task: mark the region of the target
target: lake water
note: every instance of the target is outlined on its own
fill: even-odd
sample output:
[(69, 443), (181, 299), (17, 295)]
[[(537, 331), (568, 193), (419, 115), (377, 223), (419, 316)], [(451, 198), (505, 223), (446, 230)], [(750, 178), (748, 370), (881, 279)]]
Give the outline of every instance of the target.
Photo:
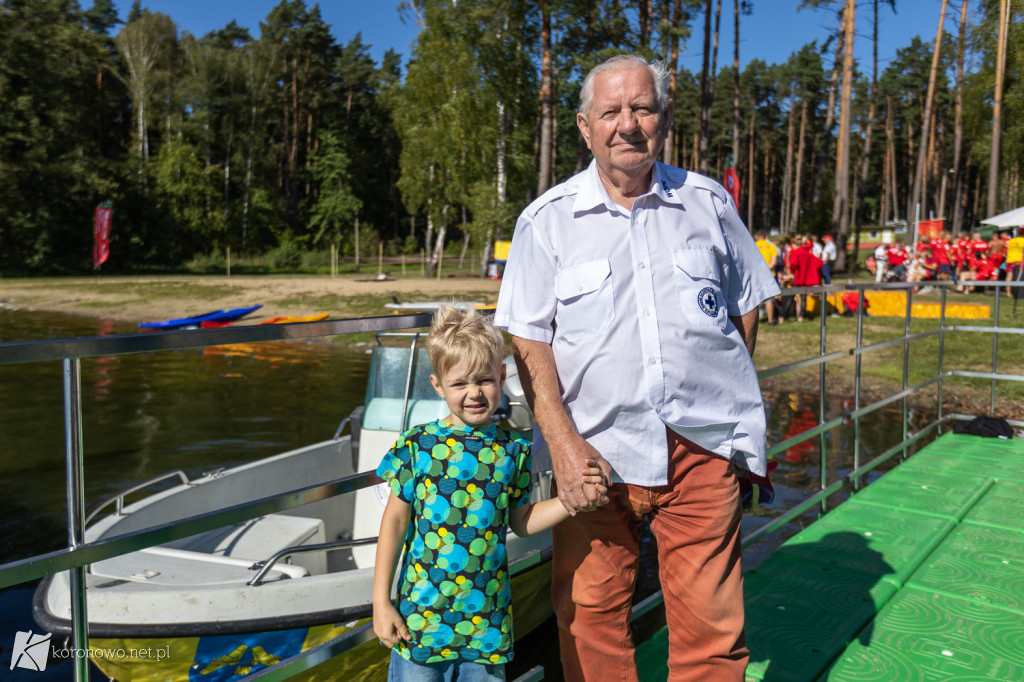
[[(328, 341), (295, 341), (84, 359), (82, 363), (83, 435), (87, 511), (99, 501), (138, 482), (177, 468), (192, 478), (214, 468), (232, 466), (330, 438), (343, 418), (363, 402), (369, 363), (369, 349)], [(64, 464), (62, 369), (59, 362), (0, 366), (0, 479), (4, 487), (5, 512), (0, 518), (0, 561), (5, 562), (66, 547), (66, 502)], [(135, 326), (87, 317), (0, 309), (0, 342), (79, 337), (137, 332)], [(783, 454), (773, 481), (778, 496), (764, 518), (745, 516), (744, 528), (750, 530), (818, 489), (818, 437)], [(9, 669), (14, 632), (35, 627), (29, 612), (33, 585), (0, 591), (0, 667), (4, 678), (43, 681), (67, 678), (69, 666), (52, 666), (43, 674)], [(770, 442), (779, 442), (817, 424), (818, 396), (807, 393), (766, 393)], [(899, 408), (890, 408), (861, 423), (863, 462), (901, 439)], [(829, 432), (830, 468), (841, 473), (852, 467), (853, 425), (845, 425)], [(813, 510), (769, 541), (749, 550), (747, 561), (752, 564), (815, 517)], [(852, 397), (838, 396), (826, 408), (830, 414), (852, 405)], [(912, 415), (916, 425), (927, 423), (928, 415)], [(655, 566), (644, 572), (656, 583)]]

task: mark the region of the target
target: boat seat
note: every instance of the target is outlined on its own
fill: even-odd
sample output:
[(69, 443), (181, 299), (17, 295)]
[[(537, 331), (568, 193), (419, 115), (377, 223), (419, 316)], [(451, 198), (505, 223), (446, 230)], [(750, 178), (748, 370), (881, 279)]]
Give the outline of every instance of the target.
[[(251, 570), (252, 561), (212, 555), (207, 553), (158, 546), (148, 548), (92, 564), (89, 572), (95, 577), (119, 581), (171, 586), (228, 584), (249, 582), (255, 575), (255, 571)], [(266, 577), (264, 583), (288, 578), (300, 578), (310, 574), (304, 567), (278, 562)]]
[[(181, 540), (163, 546), (167, 548), (203, 553), (218, 557), (238, 559), (250, 565), (258, 561), (265, 561), (278, 551), (291, 547), (326, 542), (324, 523), (318, 518), (295, 516), (283, 514), (271, 514)], [(305, 567), (313, 576), (327, 573), (326, 552), (310, 552), (284, 558), (276, 565), (281, 566), (287, 562)]]

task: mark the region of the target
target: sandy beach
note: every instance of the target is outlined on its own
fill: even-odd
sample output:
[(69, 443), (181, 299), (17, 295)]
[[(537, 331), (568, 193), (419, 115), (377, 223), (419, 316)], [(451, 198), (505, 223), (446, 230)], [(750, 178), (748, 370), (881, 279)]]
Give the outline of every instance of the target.
[(501, 283), (496, 280), (465, 277), (439, 279), (407, 278), (376, 280), (373, 273), (362, 275), (333, 278), (326, 276), (232, 276), (173, 276), (0, 279), (0, 305), (10, 308), (63, 312), (131, 322), (141, 322), (186, 317), (217, 309), (228, 309), (261, 303), (263, 307), (251, 317), (253, 322), (273, 316), (304, 316), (326, 311), (332, 318), (357, 317), (387, 314), (384, 304), (391, 301), (412, 302), (445, 299), (494, 303)]

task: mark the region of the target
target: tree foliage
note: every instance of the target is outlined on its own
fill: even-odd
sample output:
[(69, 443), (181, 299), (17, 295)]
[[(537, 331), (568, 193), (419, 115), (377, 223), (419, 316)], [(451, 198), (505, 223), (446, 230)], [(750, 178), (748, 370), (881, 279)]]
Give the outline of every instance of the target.
[[(516, 214), (537, 194), (540, 168), (556, 183), (583, 169), (591, 159), (574, 126), (581, 84), (587, 69), (623, 50), (665, 60), (675, 72), (675, 115), (666, 158), (693, 169), (706, 159), (708, 174), (719, 179), (731, 154), (743, 186), (739, 209), (751, 228), (823, 232), (833, 227), (841, 203), (855, 226), (908, 218), (917, 168), (922, 215), (941, 212), (959, 217), (955, 229), (970, 230), (987, 212), (1000, 0), (970, 1), (960, 113), (955, 115), (959, 9), (948, 11), (928, 121), (924, 121), (939, 4), (932, 25), (923, 25), (880, 70), (876, 88), (871, 53), (854, 54), (848, 85), (829, 94), (838, 37), (841, 0), (805, 0), (802, 11), (819, 12), (837, 33), (822, 43), (793, 44), (790, 58), (778, 65), (751, 58), (740, 71), (738, 107), (733, 104), (736, 73), (729, 54), (716, 56), (703, 34), (708, 0), (409, 0), (401, 11), (421, 29), (410, 55), (388, 51), (378, 63), (360, 34), (345, 44), (336, 42), (316, 5), (282, 0), (267, 14), (256, 36), (233, 22), (202, 37), (179, 32), (172, 18), (135, 2), (122, 23), (111, 0), (95, 0), (87, 10), (74, 0), (0, 0), (0, 273), (74, 273), (90, 269), (91, 211), (101, 200), (114, 202), (110, 271), (178, 267), (193, 257), (231, 247), (237, 254), (338, 243), (343, 254), (361, 250), (437, 254), (447, 241), (485, 253), (494, 240), (510, 237)], [(1004, 211), (1024, 203), (1021, 173), (1024, 156), (1024, 40), (1020, 35), (1024, 7), (1011, 3), (996, 181), (997, 208)], [(678, 54), (701, 54), (723, 67), (708, 75), (705, 92), (717, 92), (702, 126), (701, 76), (677, 65)], [(849, 179), (835, 176), (841, 95), (849, 96)], [(898, 22), (899, 0), (858, 4), (857, 35), (872, 35), (873, 6), (880, 6), (879, 22)], [(728, 7), (717, 30), (732, 32), (739, 14), (756, 1)], [(542, 65), (547, 59), (549, 96), (542, 96)], [(849, 195), (849, 204), (833, 201), (840, 190)]]

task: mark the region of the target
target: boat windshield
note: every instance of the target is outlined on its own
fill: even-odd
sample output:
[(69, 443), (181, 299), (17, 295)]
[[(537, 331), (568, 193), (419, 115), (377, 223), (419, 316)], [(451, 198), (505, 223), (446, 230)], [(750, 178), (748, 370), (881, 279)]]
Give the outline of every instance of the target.
[[(409, 382), (405, 427), (431, 420), (446, 415), (444, 403), (433, 388), (429, 379), (432, 370), (427, 352), (423, 345), (423, 338), (419, 339), (412, 365), (411, 382), (409, 375), (413, 335), (381, 335), (373, 352), (364, 405), (365, 409), (362, 428), (395, 431), (402, 431), (402, 407), (406, 400), (406, 387)], [(394, 344), (399, 340), (405, 341), (402, 346), (384, 344)]]

